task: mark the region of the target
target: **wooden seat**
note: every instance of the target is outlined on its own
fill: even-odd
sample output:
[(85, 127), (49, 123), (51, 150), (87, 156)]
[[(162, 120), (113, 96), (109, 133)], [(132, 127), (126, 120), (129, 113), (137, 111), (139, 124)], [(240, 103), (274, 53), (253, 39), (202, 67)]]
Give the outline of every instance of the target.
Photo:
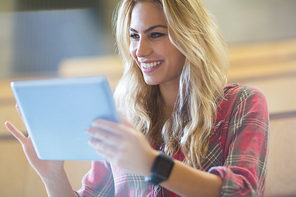
[(265, 196), (272, 197), (296, 196), (296, 170), (295, 166), (296, 160), (296, 142), (295, 144), (296, 136), (296, 116), (291, 118), (277, 119), (271, 120), (270, 127), (270, 136), (269, 153), (267, 169)]
[(108, 56), (97, 57), (87, 58), (81, 58), (67, 59), (61, 62), (58, 73), (60, 77), (75, 77), (95, 75), (103, 75), (107, 76), (109, 82), (112, 89), (114, 89), (122, 75), (123, 71), (123, 68), (121, 59), (116, 55), (112, 55)]
[[(11, 139), (7, 140), (0, 140), (0, 176), (0, 184), (1, 196), (6, 197), (43, 197), (47, 196), (45, 188), (43, 182), (37, 174), (30, 165), (24, 153), (23, 152), (22, 147), (17, 140)], [(65, 161), (65, 169), (72, 187), (77, 190), (81, 187), (81, 182), (82, 178), (87, 172), (91, 166), (89, 161)]]
[(288, 75), (292, 73), (296, 76), (296, 39), (292, 39), (290, 40), (279, 41), (260, 43), (247, 44), (245, 45), (231, 46), (229, 50), (230, 58), (230, 67), (229, 71), (228, 76), (230, 82), (242, 82), (247, 80), (254, 79), (272, 78), (281, 75)]

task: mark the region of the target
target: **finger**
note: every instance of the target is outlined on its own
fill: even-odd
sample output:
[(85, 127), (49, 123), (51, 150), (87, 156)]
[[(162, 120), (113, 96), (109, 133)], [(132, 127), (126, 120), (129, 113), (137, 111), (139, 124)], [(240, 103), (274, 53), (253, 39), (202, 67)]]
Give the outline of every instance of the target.
[(126, 127), (125, 125), (116, 123), (114, 122), (109, 121), (102, 119), (97, 119), (92, 123), (92, 127), (106, 131), (107, 131), (115, 135), (117, 135), (121, 137), (125, 137), (129, 134), (128, 133), (124, 127)]
[(118, 153), (119, 149), (117, 147), (107, 144), (95, 139), (92, 139), (88, 141), (89, 145), (93, 147), (99, 155), (105, 158), (107, 155), (108, 157), (109, 158), (113, 157)]
[(16, 103), (15, 107), (20, 117), (22, 118), (22, 116), (18, 105)]
[(87, 133), (96, 139), (101, 141), (105, 143), (111, 144), (112, 145), (116, 145), (120, 144), (121, 139), (120, 136), (114, 134), (107, 131), (105, 131), (92, 127), (86, 130)]
[(96, 152), (98, 155), (106, 160), (111, 163), (112, 159), (113, 161), (114, 156), (109, 154), (105, 152), (97, 151), (96, 149)]
[(17, 140), (22, 144), (24, 144), (24, 143), (27, 138), (23, 133), (16, 128), (13, 124), (8, 121), (6, 121), (5, 124), (6, 127)]

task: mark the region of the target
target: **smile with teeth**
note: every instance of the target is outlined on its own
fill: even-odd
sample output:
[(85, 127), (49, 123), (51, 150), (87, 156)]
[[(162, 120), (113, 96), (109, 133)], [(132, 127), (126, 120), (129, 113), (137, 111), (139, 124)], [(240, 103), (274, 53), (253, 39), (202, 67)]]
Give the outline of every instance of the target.
[(164, 61), (159, 61), (157, 62), (145, 63), (141, 63), (141, 66), (146, 69), (149, 69), (157, 66)]

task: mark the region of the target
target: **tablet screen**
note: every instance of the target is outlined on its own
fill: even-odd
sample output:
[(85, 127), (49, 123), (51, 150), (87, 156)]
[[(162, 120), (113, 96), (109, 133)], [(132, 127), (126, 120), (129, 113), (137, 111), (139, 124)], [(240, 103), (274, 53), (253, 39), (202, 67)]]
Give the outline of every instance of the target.
[(11, 87), (23, 118), (25, 124), (39, 158), (45, 160), (102, 160), (103, 158), (96, 154), (95, 149), (89, 146), (87, 142), (91, 137), (85, 131), (92, 123), (96, 119), (104, 119), (116, 122), (120, 122), (120, 118), (116, 110), (111, 90), (106, 77), (104, 76), (94, 76), (90, 77), (70, 78), (43, 79), (41, 80), (19, 81), (11, 82)]

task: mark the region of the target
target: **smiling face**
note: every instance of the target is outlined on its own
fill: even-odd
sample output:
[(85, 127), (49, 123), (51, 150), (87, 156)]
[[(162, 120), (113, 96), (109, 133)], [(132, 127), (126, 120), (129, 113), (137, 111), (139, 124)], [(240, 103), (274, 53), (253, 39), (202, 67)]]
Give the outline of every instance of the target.
[(178, 85), (181, 72), (185, 61), (185, 57), (169, 40), (167, 24), (165, 16), (161, 9), (152, 3), (148, 2), (141, 3), (137, 3), (134, 8), (131, 16), (130, 35), (131, 39), (130, 48), (130, 52), (137, 63), (143, 74), (145, 82), (150, 85)]

